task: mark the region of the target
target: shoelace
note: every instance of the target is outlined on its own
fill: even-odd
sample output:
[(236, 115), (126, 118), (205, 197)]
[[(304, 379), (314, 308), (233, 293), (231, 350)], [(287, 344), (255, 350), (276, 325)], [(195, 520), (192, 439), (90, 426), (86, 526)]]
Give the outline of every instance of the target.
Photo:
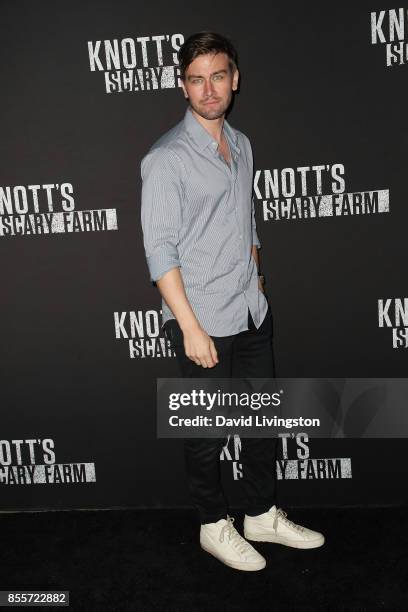
[(301, 526), (295, 523), (287, 518), (287, 513), (281, 509), (280, 508), (276, 510), (273, 526), (274, 530), (275, 528), (275, 533), (277, 532), (278, 524), (278, 520), (281, 519), (288, 525), (296, 529), (301, 532), (302, 531), (304, 531), (304, 527)]
[(227, 520), (226, 524), (222, 527), (219, 538), (220, 542), (223, 542), (225, 533), (227, 533), (229, 540), (234, 546), (238, 551), (243, 553), (251, 549), (252, 547), (238, 532), (234, 526), (233, 523), (235, 519), (227, 514)]

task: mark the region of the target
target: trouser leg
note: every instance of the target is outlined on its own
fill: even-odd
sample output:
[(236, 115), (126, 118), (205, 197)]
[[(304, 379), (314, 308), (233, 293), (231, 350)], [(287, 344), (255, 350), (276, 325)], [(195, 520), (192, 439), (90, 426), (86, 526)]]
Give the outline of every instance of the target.
[[(222, 518), (226, 518), (228, 511), (228, 504), (221, 485), (220, 453), (227, 440), (223, 438), (184, 438), (184, 454), (188, 485), (192, 501), (198, 512), (199, 519), (202, 524), (215, 522)], [(212, 337), (218, 353), (219, 363), (212, 368), (204, 368), (196, 364), (184, 354), (183, 334), (176, 320), (172, 320), (164, 327), (175, 352), (182, 378), (229, 378), (231, 373), (232, 336), (220, 338)]]
[[(248, 515), (255, 516), (265, 512), (276, 502), (276, 476), (277, 438), (242, 438), (241, 460), (243, 468), (243, 475), (242, 484), (245, 492), (246, 502), (245, 510)], [(249, 312), (249, 330), (242, 332), (235, 337), (232, 359), (232, 377), (243, 378), (273, 378), (275, 374), (272, 338), (272, 316), (269, 308), (265, 318), (259, 329), (256, 329)]]

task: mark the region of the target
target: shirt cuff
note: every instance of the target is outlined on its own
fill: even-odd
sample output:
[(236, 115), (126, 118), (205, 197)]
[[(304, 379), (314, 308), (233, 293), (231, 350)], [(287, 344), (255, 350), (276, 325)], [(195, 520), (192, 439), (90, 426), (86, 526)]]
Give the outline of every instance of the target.
[(181, 265), (179, 259), (178, 249), (172, 245), (167, 245), (164, 247), (160, 248), (149, 256), (147, 258), (147, 262), (151, 279), (154, 282), (161, 278), (166, 272), (175, 267), (180, 267)]

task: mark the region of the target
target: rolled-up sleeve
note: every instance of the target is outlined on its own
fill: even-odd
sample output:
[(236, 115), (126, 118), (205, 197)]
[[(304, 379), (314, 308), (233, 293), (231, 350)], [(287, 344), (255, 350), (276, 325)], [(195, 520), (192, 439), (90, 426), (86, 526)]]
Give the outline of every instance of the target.
[(180, 266), (179, 255), (177, 247), (182, 220), (183, 187), (182, 178), (182, 162), (172, 150), (160, 147), (150, 151), (142, 160), (141, 165), (142, 188), (141, 203), (141, 219), (144, 247), (151, 280), (156, 281), (162, 277), (168, 270)]

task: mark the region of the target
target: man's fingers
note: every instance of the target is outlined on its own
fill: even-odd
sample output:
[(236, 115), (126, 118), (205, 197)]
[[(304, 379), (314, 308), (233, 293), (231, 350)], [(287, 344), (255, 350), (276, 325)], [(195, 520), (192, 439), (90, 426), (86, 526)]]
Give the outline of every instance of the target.
[(214, 343), (212, 339), (211, 338), (210, 345), (210, 350), (212, 358), (215, 364), (219, 362), (218, 357), (217, 351)]
[(213, 367), (214, 363), (213, 365), (212, 359), (210, 353), (209, 353), (206, 355), (200, 356), (198, 359), (198, 365), (200, 365), (205, 368)]
[(217, 364), (216, 363), (213, 359), (211, 354), (210, 352), (206, 355), (201, 355), (200, 357), (196, 356), (194, 357), (190, 357), (196, 364), (200, 366), (206, 368), (210, 368)]
[(204, 362), (205, 362), (203, 357), (199, 357), (194, 355), (191, 355), (186, 352), (187, 357), (191, 360), (197, 365), (200, 366), (202, 366)]

